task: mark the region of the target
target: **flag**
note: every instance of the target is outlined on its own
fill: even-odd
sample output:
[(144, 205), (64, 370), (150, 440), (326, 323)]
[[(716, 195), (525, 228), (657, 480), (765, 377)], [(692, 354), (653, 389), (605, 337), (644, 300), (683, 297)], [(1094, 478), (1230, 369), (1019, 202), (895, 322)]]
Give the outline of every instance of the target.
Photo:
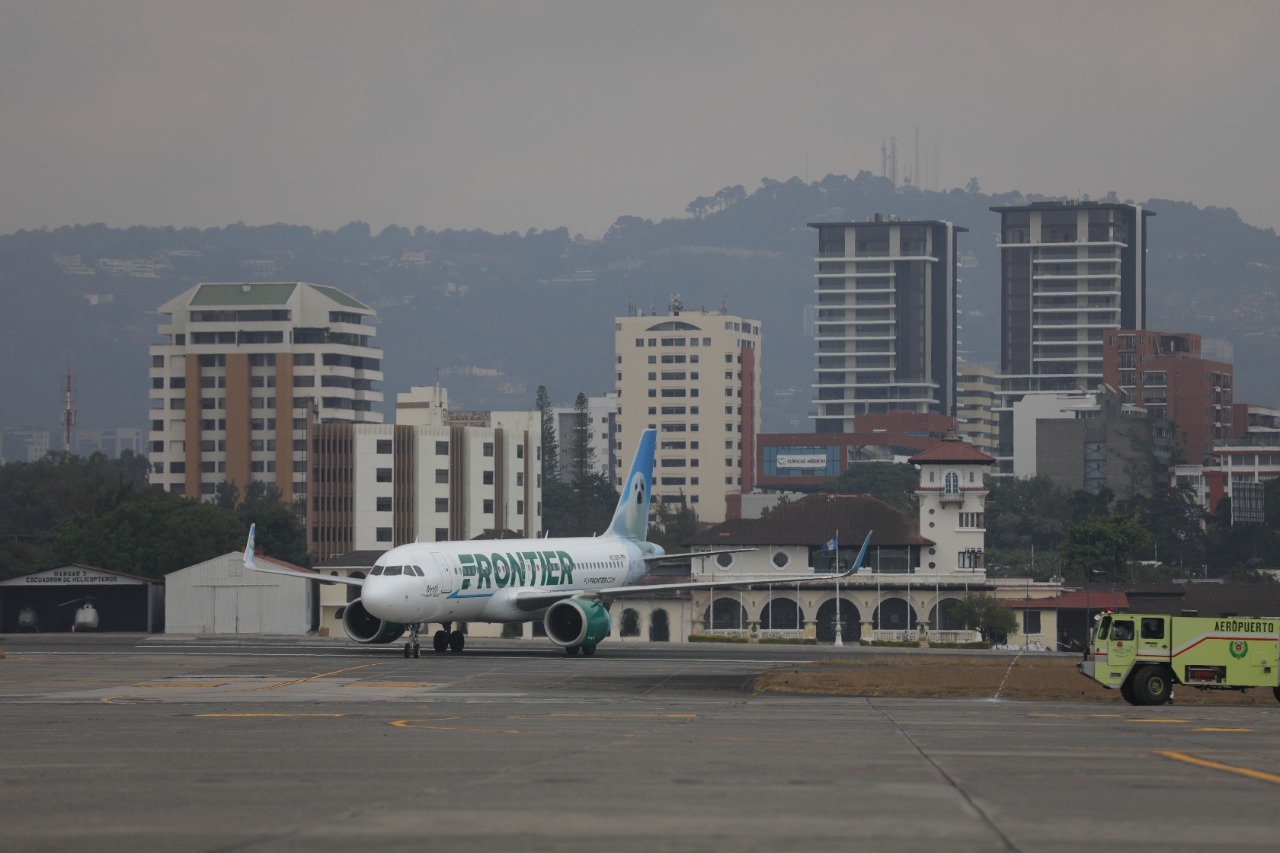
[(821, 547), (820, 551), (838, 551), (839, 544), (838, 534)]

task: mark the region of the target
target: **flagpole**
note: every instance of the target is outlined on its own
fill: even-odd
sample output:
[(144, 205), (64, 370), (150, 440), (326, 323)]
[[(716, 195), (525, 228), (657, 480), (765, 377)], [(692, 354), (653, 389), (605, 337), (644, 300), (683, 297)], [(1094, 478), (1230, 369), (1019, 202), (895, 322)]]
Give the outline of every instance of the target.
[(835, 539), (835, 567), (837, 575), (836, 580), (836, 621), (835, 646), (839, 647), (843, 645), (842, 638), (842, 628), (840, 604), (840, 579), (839, 574), (840, 570), (839, 553), (839, 534), (837, 528)]

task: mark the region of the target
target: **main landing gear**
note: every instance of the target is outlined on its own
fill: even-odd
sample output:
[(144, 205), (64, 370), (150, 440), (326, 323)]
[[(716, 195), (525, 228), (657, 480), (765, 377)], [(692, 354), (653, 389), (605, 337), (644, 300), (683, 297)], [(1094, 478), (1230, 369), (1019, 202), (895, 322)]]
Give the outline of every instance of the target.
[(433, 647), (435, 652), (440, 653), (451, 651), (457, 653), (463, 650), (465, 643), (465, 634), (460, 630), (451, 630), (451, 623), (444, 623), (442, 630), (436, 631), (433, 636)]

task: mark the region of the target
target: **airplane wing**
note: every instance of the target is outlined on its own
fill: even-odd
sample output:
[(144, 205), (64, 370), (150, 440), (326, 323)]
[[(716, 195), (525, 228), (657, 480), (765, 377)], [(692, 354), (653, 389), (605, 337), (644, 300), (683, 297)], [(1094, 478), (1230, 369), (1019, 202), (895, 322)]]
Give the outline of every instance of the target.
[(706, 551), (689, 552), (678, 554), (672, 554), (652, 555), (643, 557), (644, 563), (654, 565), (666, 562), (682, 561), (687, 558), (698, 557), (702, 558), (725, 554), (757, 551), (759, 548), (744, 548), (722, 549)]
[(325, 583), (336, 583), (359, 587), (363, 585), (364, 579), (333, 575), (313, 574), (308, 574), (274, 566), (259, 566), (255, 560), (255, 545), (256, 525), (252, 523), (244, 551), (244, 566), (252, 571), (282, 575), (304, 580), (319, 581)]
[(656, 584), (640, 584), (597, 590), (560, 590), (554, 591), (532, 590), (517, 594), (515, 601), (518, 609), (531, 611), (541, 609), (563, 599), (575, 597), (597, 597), (606, 601), (627, 595), (684, 590), (745, 587), (843, 579), (857, 572), (865, 559), (873, 533), (869, 532), (854, 564), (848, 571), (840, 573), (745, 577), (720, 580)]

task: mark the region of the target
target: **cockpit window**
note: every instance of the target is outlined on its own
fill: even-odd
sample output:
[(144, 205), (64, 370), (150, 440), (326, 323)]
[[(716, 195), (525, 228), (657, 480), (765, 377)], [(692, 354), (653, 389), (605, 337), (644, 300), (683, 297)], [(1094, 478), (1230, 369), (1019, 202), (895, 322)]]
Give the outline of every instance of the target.
[(418, 577), (425, 577), (423, 570), (419, 567), (415, 566), (406, 566), (405, 569), (407, 574), (411, 574)]
[(384, 571), (384, 576), (399, 576), (402, 572), (402, 566), (387, 566)]
[(370, 576), (382, 575), (383, 570), (383, 566), (375, 566), (369, 572)]

